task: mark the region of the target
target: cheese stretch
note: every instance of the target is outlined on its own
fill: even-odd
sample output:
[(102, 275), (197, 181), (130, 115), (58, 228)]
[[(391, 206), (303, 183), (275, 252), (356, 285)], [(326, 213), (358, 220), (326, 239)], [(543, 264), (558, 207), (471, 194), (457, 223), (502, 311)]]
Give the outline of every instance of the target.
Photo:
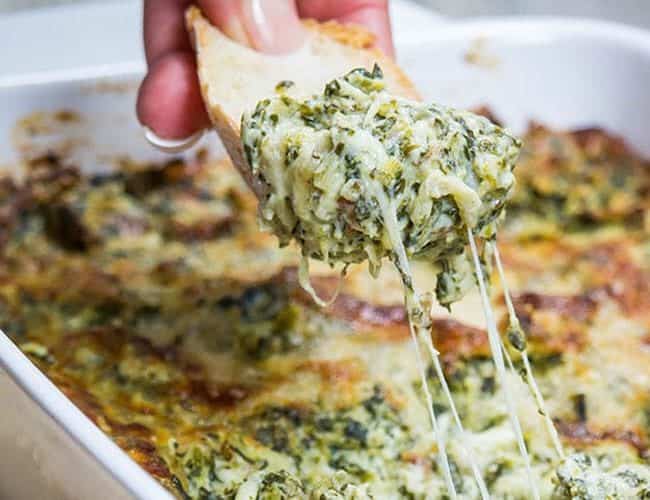
[(515, 394), (510, 385), (507, 369), (515, 370), (501, 339), (487, 291), (485, 268), (495, 256), (509, 311), (508, 339), (523, 360), (528, 384), (562, 466), (557, 477), (569, 489), (593, 476), (577, 455), (566, 458), (532, 372), (525, 348), (525, 336), (514, 313), (495, 241), (497, 224), (514, 183), (513, 171), (520, 149), (520, 141), (484, 117), (434, 104), (427, 104), (393, 96), (385, 91), (381, 71), (376, 66), (372, 73), (360, 68), (328, 83), (322, 93), (306, 99), (292, 96), (291, 82), (281, 82), (274, 97), (260, 101), (252, 113), (243, 115), (241, 127), (243, 148), (252, 173), (267, 191), (260, 201), (261, 224), (275, 233), (283, 246), (295, 240), (302, 250), (301, 283), (320, 305), (325, 305), (309, 283), (308, 258), (345, 266), (367, 260), (372, 274), (377, 274), (384, 258), (391, 260), (401, 276), (413, 344), (425, 402), (438, 450), (439, 465), (450, 499), (459, 498), (446, 450), (445, 434), (437, 421), (422, 348), (428, 355), (451, 412), (463, 452), (469, 463), (481, 498), (490, 497), (447, 384), (437, 352), (431, 338), (430, 294), (419, 294), (412, 279), (411, 260), (418, 257), (433, 263), (437, 269), (436, 300), (447, 307), (477, 283), (480, 291), (492, 357), (514, 435), (526, 469), (530, 499), (541, 498), (516, 410)]
[[(465, 253), (469, 235), (477, 233), (488, 239), (495, 236), (497, 222), (514, 181), (513, 170), (520, 146), (518, 140), (485, 118), (446, 107), (398, 98), (385, 92), (381, 71), (376, 66), (372, 73), (359, 68), (327, 84), (322, 95), (303, 100), (289, 96), (290, 85), (280, 85), (277, 96), (260, 102), (253, 113), (242, 118), (242, 141), (252, 173), (268, 188), (268, 195), (261, 200), (261, 221), (287, 245), (294, 238), (303, 250), (302, 285), (319, 301), (308, 282), (307, 257), (345, 265), (368, 259), (372, 273), (378, 272), (383, 258), (389, 258), (397, 268), (404, 284), (405, 300), (425, 401), (438, 447), (440, 466), (451, 498), (458, 497), (447, 457), (444, 436), (438, 427), (420, 346), (426, 346), (462, 437), (464, 432), (431, 339), (428, 309), (414, 286), (409, 259), (423, 256), (438, 266), (436, 298), (444, 306), (460, 298), (473, 283), (471, 255)], [(468, 443), (462, 442), (482, 498), (490, 497)], [(517, 435), (521, 451), (526, 452), (515, 415)]]
[[(363, 265), (350, 269), (340, 296), (330, 308), (318, 308), (296, 284), (297, 244), (281, 250), (274, 235), (258, 231), (258, 200), (231, 163), (203, 157), (138, 165), (100, 176), (71, 168), (67, 152), (25, 159), (23, 182), (0, 179), (0, 203), (4, 208), (5, 235), (0, 244), (0, 327), (21, 350), (132, 458), (177, 498), (450, 499), (424, 400), (425, 395), (401, 301), (404, 289), (390, 261), (374, 282)], [(633, 212), (610, 212), (605, 222), (574, 215), (561, 205), (556, 208), (553, 228), (546, 225), (546, 204), (507, 202), (508, 217), (498, 226), (498, 253), (494, 244), (491, 296), (505, 299), (497, 314), (507, 371), (541, 500), (650, 498), (648, 451), (650, 395), (649, 349), (650, 243), (641, 199)], [(491, 499), (533, 499), (490, 350), (486, 330), (443, 316), (423, 316), (420, 348), (439, 431), (443, 434), (454, 487), (459, 500), (482, 498), (464, 448), (471, 450)], [(537, 191), (537, 186), (571, 186), (575, 172), (597, 168), (599, 184), (588, 179), (574, 188), (594, 198), (621, 194), (628, 184), (615, 181), (638, 175), (638, 187), (650, 180), (650, 164), (621, 148), (618, 138), (598, 131), (554, 131), (534, 125), (524, 139), (526, 149), (516, 164), (517, 194), (529, 190), (542, 199), (555, 199), (555, 191)], [(460, 432), (426, 340), (433, 340), (465, 432)], [(436, 289), (431, 265), (408, 261), (421, 292)], [(21, 136), (42, 142), (53, 128), (27, 119)], [(567, 456), (563, 461), (549, 437), (539, 412), (551, 417)], [(457, 316), (475, 322), (478, 294), (453, 307)], [(508, 298), (498, 264), (499, 252), (512, 292), (511, 307), (520, 319), (508, 327)], [(314, 290), (326, 292), (335, 288), (331, 276), (311, 276)], [(526, 392), (532, 367), (544, 405)], [(436, 295), (421, 294), (425, 312)], [(539, 181), (531, 186), (522, 169)], [(486, 243), (476, 237), (478, 256)], [(528, 346), (530, 362), (519, 352)]]

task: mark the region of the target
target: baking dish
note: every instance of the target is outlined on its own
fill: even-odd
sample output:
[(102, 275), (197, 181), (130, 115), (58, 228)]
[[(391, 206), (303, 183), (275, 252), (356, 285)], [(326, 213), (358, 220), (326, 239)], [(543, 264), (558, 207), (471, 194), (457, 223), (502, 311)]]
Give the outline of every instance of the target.
[[(598, 124), (624, 136), (643, 154), (650, 154), (645, 132), (650, 111), (650, 34), (614, 25), (584, 21), (549, 19), (487, 20), (445, 25), (428, 23), (436, 29), (416, 29), (427, 24), (423, 13), (416, 26), (397, 2), (395, 12), (401, 61), (426, 98), (466, 107), (487, 103), (507, 124), (520, 131), (530, 118), (561, 128)], [(121, 452), (50, 384), (3, 334), (0, 338), (0, 361), (4, 369), (0, 390), (4, 405), (0, 443), (5, 451), (0, 461), (0, 496), (15, 498), (34, 498), (48, 491), (49, 498), (122, 498), (131, 495), (141, 498), (169, 498), (168, 494)], [(138, 56), (128, 59), (129, 53), (122, 64), (116, 57), (109, 65), (74, 68), (48, 74), (47, 68), (25, 75), (3, 76), (0, 81), (4, 112), (0, 120), (1, 145), (0, 165), (12, 165), (17, 157), (10, 140), (10, 128), (19, 117), (36, 110), (65, 108), (77, 111), (87, 118), (83, 128), (70, 130), (68, 136), (50, 138), (54, 141), (75, 139), (78, 163), (93, 169), (111, 168), (112, 159), (126, 154), (135, 159), (159, 158), (143, 141), (132, 114), (133, 98), (141, 68)], [(137, 11), (124, 6), (119, 14), (137, 18)], [(40, 406), (43, 413), (34, 410)]]

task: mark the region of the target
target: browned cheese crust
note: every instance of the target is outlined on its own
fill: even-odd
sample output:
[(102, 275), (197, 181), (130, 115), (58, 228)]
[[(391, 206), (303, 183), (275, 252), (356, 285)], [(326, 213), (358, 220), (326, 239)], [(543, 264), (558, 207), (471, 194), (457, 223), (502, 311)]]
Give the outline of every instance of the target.
[[(62, 156), (52, 155), (28, 163), (25, 182), (0, 181), (0, 220), (6, 230), (0, 240), (0, 326), (80, 409), (146, 470), (179, 497), (200, 497), (199, 482), (223, 493), (202, 467), (206, 456), (223, 468), (262, 467), (264, 461), (282, 460), (304, 484), (299, 487), (282, 475), (282, 487), (307, 488), (313, 473), (301, 468), (314, 456), (326, 457), (327, 471), (352, 471), (351, 462), (370, 471), (354, 480), (376, 484), (379, 472), (407, 489), (399, 474), (412, 469), (436, 486), (435, 448), (426, 446), (426, 416), (418, 405), (418, 386), (406, 317), (399, 300), (378, 302), (395, 283), (394, 275), (363, 283), (365, 269), (351, 269), (338, 299), (327, 309), (318, 309), (296, 283), (297, 249), (279, 249), (274, 237), (257, 231), (255, 199), (229, 163), (204, 157), (155, 165), (123, 165), (122, 171), (106, 178), (83, 175)], [(516, 201), (499, 242), (519, 315), (527, 335), (533, 367), (565, 446), (643, 463), (648, 454), (650, 397), (650, 354), (648, 234), (639, 213), (648, 208), (639, 194), (625, 210), (602, 209), (595, 217), (579, 218), (565, 205), (555, 206), (553, 231), (526, 223), (539, 220), (539, 206)], [(434, 341), (463, 418), (472, 433), (496, 424), (483, 419), (497, 404), (486, 332), (455, 317), (441, 316), (432, 319)], [(565, 163), (579, 170), (606, 150), (607, 161), (598, 165), (604, 177), (621, 165), (634, 165), (634, 187), (644, 185), (650, 175), (643, 161), (602, 132), (560, 133), (535, 126), (527, 136), (528, 154), (520, 167), (522, 191), (537, 189), (531, 172), (550, 170), (548, 147), (553, 140)], [(313, 285), (320, 295), (329, 296), (338, 284), (330, 269), (316, 269)], [(540, 427), (534, 411), (522, 421), (533, 446)], [(371, 43), (356, 31), (346, 27), (358, 44)], [(434, 392), (436, 408), (444, 412), (444, 397)], [(552, 464), (539, 462), (538, 467), (547, 467), (547, 481), (553, 476)], [(494, 278), (492, 293), (499, 303), (499, 282)], [(552, 167), (553, 176), (574, 175)], [(497, 476), (490, 488), (504, 487)], [(391, 437), (376, 447), (373, 439)]]

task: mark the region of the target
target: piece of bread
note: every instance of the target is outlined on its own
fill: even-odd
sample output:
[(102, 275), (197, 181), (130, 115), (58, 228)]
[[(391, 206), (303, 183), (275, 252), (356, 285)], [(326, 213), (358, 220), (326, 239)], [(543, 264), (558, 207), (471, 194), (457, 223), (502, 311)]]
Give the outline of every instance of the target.
[(304, 97), (321, 92), (327, 82), (359, 67), (370, 69), (378, 62), (384, 73), (388, 91), (399, 96), (417, 99), (418, 95), (413, 85), (395, 63), (373, 47), (374, 36), (361, 27), (344, 25), (334, 22), (320, 23), (310, 20), (304, 22), (308, 34), (304, 46), (296, 52), (280, 55), (263, 54), (231, 40), (209, 22), (197, 7), (190, 7), (186, 14), (186, 21), (197, 56), (198, 72), (203, 98), (214, 126), (235, 165), (258, 195), (262, 192), (250, 175), (243, 153), (239, 135), (239, 126), (242, 113), (253, 109), (257, 102), (266, 97), (274, 95), (276, 84), (287, 79), (295, 83), (288, 91), (293, 96)]

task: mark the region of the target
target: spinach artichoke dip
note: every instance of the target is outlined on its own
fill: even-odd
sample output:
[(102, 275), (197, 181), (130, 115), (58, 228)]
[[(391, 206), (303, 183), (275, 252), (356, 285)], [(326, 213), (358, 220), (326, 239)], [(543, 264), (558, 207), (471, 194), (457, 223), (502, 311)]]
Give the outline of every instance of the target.
[(494, 236), (496, 223), (514, 181), (513, 170), (520, 148), (519, 141), (484, 117), (434, 104), (426, 104), (393, 96), (385, 92), (381, 70), (376, 65), (373, 72), (358, 69), (328, 83), (322, 94), (303, 100), (289, 96), (286, 83), (278, 86), (278, 96), (260, 101), (253, 113), (243, 116), (241, 130), (244, 148), (251, 170), (268, 188), (268, 194), (261, 202), (261, 220), (286, 244), (295, 238), (304, 256), (329, 262), (349, 264), (369, 260), (371, 273), (378, 273), (382, 257), (389, 257), (400, 270), (407, 287), (411, 287), (407, 272), (406, 258), (423, 257), (439, 266), (437, 293), (439, 303), (449, 304), (460, 298), (473, 282), (468, 276), (470, 260), (466, 254), (467, 228), (486, 237)]
[[(525, 337), (508, 291), (501, 260), (495, 243), (497, 223), (514, 182), (513, 170), (521, 147), (520, 141), (484, 117), (434, 104), (426, 104), (397, 97), (386, 92), (381, 70), (376, 65), (371, 73), (360, 68), (328, 83), (322, 93), (303, 100), (289, 95), (290, 81), (277, 86), (277, 96), (260, 101), (253, 112), (242, 116), (241, 137), (248, 164), (267, 191), (261, 200), (260, 213), (263, 225), (278, 236), (282, 246), (296, 240), (302, 253), (299, 277), (302, 286), (321, 305), (331, 304), (319, 298), (309, 282), (308, 258), (344, 264), (343, 275), (350, 264), (368, 260), (371, 274), (377, 275), (384, 257), (393, 261), (404, 285), (405, 303), (426, 405), (438, 448), (439, 465), (450, 498), (458, 498), (447, 451), (436, 415), (420, 345), (427, 349), (433, 369), (448, 404), (481, 499), (490, 497), (447, 383), (437, 351), (431, 339), (428, 296), (416, 293), (409, 259), (425, 258), (437, 267), (436, 298), (445, 307), (461, 298), (473, 283), (472, 272), (478, 284), (486, 320), (491, 355), (496, 369), (496, 378), (502, 389), (508, 416), (526, 472), (530, 498), (541, 499), (516, 408), (516, 402), (507, 376), (506, 361), (516, 372), (498, 333), (482, 267), (496, 258), (509, 314), (507, 337), (523, 361), (522, 377), (528, 384), (558, 457), (565, 464), (559, 474), (569, 483), (583, 484), (590, 481), (604, 492), (603, 481), (574, 456), (566, 457), (529, 363)], [(483, 254), (479, 257), (475, 234), (483, 241)]]
[[(487, 295), (474, 234), (491, 239), (496, 236), (496, 219), (502, 214), (506, 198), (514, 182), (513, 169), (520, 150), (520, 142), (484, 117), (433, 104), (429, 105), (395, 97), (386, 92), (381, 70), (376, 65), (371, 73), (361, 68), (328, 83), (321, 95), (302, 100), (288, 96), (285, 84), (279, 85), (278, 96), (260, 101), (252, 114), (242, 116), (242, 144), (253, 174), (269, 189), (259, 209), (263, 221), (285, 245), (295, 238), (302, 251), (300, 282), (319, 304), (325, 305), (309, 284), (308, 257), (346, 265), (368, 259), (372, 275), (377, 275), (383, 257), (393, 261), (403, 281), (407, 313), (427, 409), (439, 452), (439, 464), (451, 499), (457, 497), (444, 439), (439, 429), (420, 345), (425, 347), (452, 412), (455, 425), (463, 436), (463, 428), (430, 335), (430, 319), (427, 295), (422, 296), (415, 291), (409, 258), (426, 258), (439, 267), (436, 291), (437, 300), (446, 306), (462, 297), (471, 283), (472, 266), (482, 295), (492, 353), (500, 385), (507, 382), (502, 348)], [(533, 498), (539, 498), (511, 391), (505, 386), (504, 395), (514, 433), (524, 461)], [(490, 497), (475, 460), (470, 458), (470, 466), (482, 498)], [(472, 455), (471, 445), (464, 441), (464, 454)], [(472, 257), (464, 250), (469, 243)]]
[[(101, 430), (178, 499), (449, 500), (451, 495), (439, 457), (438, 435), (444, 437), (453, 486), (459, 500), (478, 500), (483, 494), (476, 472), (493, 500), (533, 499), (527, 468), (514, 434), (485, 328), (437, 314), (427, 324), (441, 363), (427, 359), (425, 373), (440, 434), (432, 435), (398, 273), (388, 265), (373, 282), (364, 266), (350, 265), (337, 299), (327, 308), (318, 307), (297, 283), (298, 251), (291, 245), (279, 249), (275, 236), (258, 230), (256, 198), (229, 161), (202, 155), (161, 163), (127, 164), (111, 173), (92, 172), (98, 158), (85, 156), (82, 165), (69, 142), (80, 124), (55, 118), (44, 126), (29, 120), (24, 125), (23, 178), (0, 177), (0, 327), (43, 373)], [(603, 129), (553, 130), (537, 124), (525, 134), (517, 173), (517, 190), (499, 229), (498, 248), (510, 289), (510, 301), (526, 337), (508, 331), (509, 314), (500, 300), (494, 300), (514, 399), (534, 481), (542, 500), (621, 500), (650, 498), (650, 303), (650, 163)], [(560, 459), (520, 373), (526, 369), (523, 347), (567, 458)], [(338, 287), (336, 273), (320, 271), (311, 278), (314, 290), (327, 297)], [(504, 292), (497, 266), (483, 266), (494, 298)], [(412, 263), (417, 282), (436, 283), (430, 266)], [(51, 131), (66, 139), (66, 148), (56, 149)], [(575, 206), (582, 192), (598, 203)], [(440, 366), (455, 407), (437, 375)]]

